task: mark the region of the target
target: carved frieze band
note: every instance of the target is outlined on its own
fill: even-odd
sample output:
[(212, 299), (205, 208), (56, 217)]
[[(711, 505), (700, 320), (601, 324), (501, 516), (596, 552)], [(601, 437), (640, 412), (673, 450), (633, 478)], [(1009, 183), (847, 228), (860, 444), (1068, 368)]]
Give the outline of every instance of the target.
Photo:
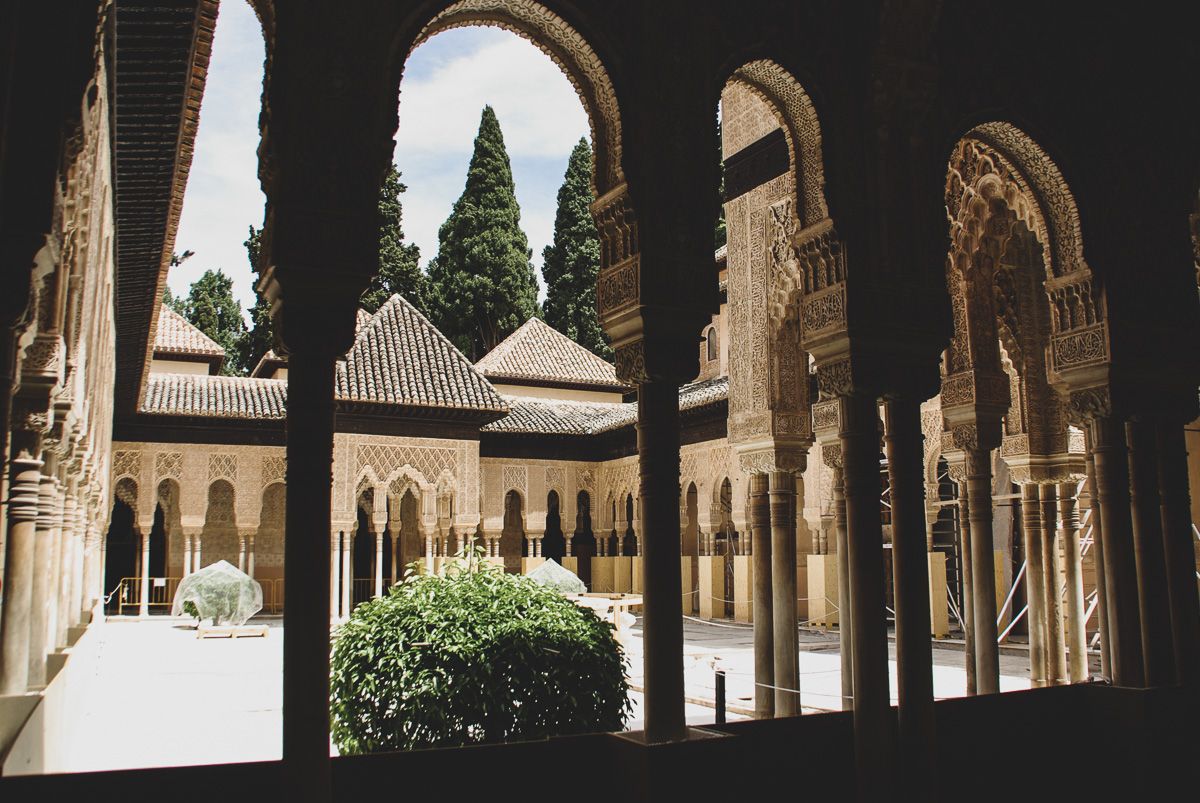
[(813, 428), (815, 432), (821, 433), (832, 432), (837, 433), (840, 429), (840, 400), (835, 398), (818, 402), (813, 405)]
[(635, 255), (618, 264), (600, 272), (597, 285), (597, 306), (599, 314), (602, 318), (637, 304), (640, 296), (640, 258)]
[(944, 376), (941, 387), (941, 404), (943, 409), (974, 404), (1006, 408), (1012, 403), (1008, 376), (1004, 374), (978, 374), (972, 370)]
[(1086, 328), (1053, 337), (1052, 344), (1053, 365), (1055, 370), (1060, 372), (1065, 370), (1104, 362), (1108, 359), (1107, 338), (1104, 324), (1100, 323)]
[(1071, 422), (1075, 424), (1083, 424), (1095, 418), (1107, 417), (1112, 415), (1112, 403), (1108, 388), (1102, 386), (1072, 391), (1069, 398), (1068, 411)]
[(800, 473), (804, 471), (807, 465), (807, 451), (800, 449), (770, 447), (738, 454), (739, 467), (745, 474), (760, 474), (778, 472)]

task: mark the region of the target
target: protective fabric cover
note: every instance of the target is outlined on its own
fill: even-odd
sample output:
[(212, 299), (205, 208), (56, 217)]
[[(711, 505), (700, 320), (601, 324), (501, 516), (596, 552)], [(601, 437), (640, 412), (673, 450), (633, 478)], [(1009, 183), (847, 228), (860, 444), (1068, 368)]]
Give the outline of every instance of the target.
[(552, 559), (546, 559), (543, 563), (528, 573), (527, 577), (541, 585), (549, 587), (566, 594), (575, 594), (586, 593), (586, 585), (574, 573), (562, 566)]
[(202, 620), (211, 620), (214, 625), (225, 625), (240, 626), (262, 608), (262, 590), (260, 584), (231, 564), (223, 560), (200, 569), (181, 580), (174, 598), (172, 616), (182, 615), (184, 602), (190, 601), (194, 603)]

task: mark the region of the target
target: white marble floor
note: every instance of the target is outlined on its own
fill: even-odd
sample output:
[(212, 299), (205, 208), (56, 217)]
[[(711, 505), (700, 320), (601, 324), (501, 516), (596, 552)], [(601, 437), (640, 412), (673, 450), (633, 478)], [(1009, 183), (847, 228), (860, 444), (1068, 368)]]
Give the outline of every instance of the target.
[[(110, 620), (102, 628), (92, 687), (105, 692), (90, 695), (84, 709), (77, 712), (79, 745), (70, 770), (79, 771), (279, 759), (281, 752), (282, 646), (284, 633), (279, 619), (263, 619), (271, 627), (267, 638), (200, 639), (181, 622), (155, 618), (148, 621)], [(723, 667), (727, 677), (727, 704), (732, 708), (753, 708), (753, 635), (751, 627), (685, 619), (686, 718), (692, 726), (713, 722), (714, 666)], [(806, 710), (830, 710), (840, 708), (840, 667), (836, 635), (804, 631), (801, 636), (801, 695)], [(935, 648), (935, 694), (939, 697), (959, 696), (966, 691), (961, 652)], [(1019, 656), (1003, 656), (1001, 685), (1004, 691), (1028, 687), (1027, 660)], [(642, 684), (641, 622), (633, 627), (627, 643), (631, 684), (636, 688)], [(642, 694), (635, 690), (631, 695), (633, 710), (627, 727), (637, 730), (642, 725)], [(729, 720), (741, 718), (731, 710)]]

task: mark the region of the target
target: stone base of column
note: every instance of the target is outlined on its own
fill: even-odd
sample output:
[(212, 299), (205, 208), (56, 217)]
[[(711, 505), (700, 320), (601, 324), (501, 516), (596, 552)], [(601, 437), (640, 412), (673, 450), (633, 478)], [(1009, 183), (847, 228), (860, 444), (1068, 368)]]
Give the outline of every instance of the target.
[(526, 575), (545, 562), (545, 558), (541, 557), (525, 557), (521, 559), (521, 574)]

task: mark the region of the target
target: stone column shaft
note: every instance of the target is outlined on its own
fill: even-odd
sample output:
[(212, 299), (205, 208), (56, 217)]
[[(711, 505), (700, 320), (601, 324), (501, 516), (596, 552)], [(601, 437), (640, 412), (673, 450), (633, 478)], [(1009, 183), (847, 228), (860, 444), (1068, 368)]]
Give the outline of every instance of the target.
[(329, 600), (330, 552), (327, 539), (331, 517), (334, 410), (333, 393), (336, 354), (317, 349), (292, 348), (289, 358), (286, 458), (288, 469), (285, 524), (284, 559), (286, 585), (294, 592), (284, 594), (283, 693), (283, 760), (297, 778), (309, 778), (315, 800), (329, 795)]
[(246, 535), (247, 547), (247, 567), (246, 572), (251, 578), (255, 578), (255, 533), (251, 532)]
[(197, 571), (204, 567), (202, 560), (202, 548), (203, 530), (197, 530), (193, 536), (193, 566), (192, 571)]
[(50, 618), (50, 599), (53, 588), (52, 571), (53, 547), (56, 535), (53, 528), (57, 506), (56, 480), (45, 469), (51, 465), (49, 459), (40, 479), (36, 531), (36, 541), (34, 549), (32, 595), (29, 637), (29, 686), (39, 687), (45, 684)]
[(767, 474), (754, 474), (749, 477), (750, 520), (751, 538), (757, 542), (754, 549), (753, 604), (755, 698), (755, 716), (761, 720), (775, 715), (775, 692), (773, 625), (772, 621), (771, 534)]
[(848, 534), (846, 522), (846, 509), (842, 466), (832, 468), (833, 476), (832, 480), (837, 568), (838, 572), (838, 612), (841, 688), (841, 709), (852, 710), (854, 701), (853, 649), (853, 614), (851, 606)]
[(929, 562), (926, 541), (922, 435), (919, 403), (906, 398), (892, 398), (886, 404), (886, 442), (892, 510), (894, 595), (895, 599), (899, 738), (903, 787), (910, 795), (919, 796), (934, 775), (935, 733), (932, 664)]
[(246, 545), (246, 536), (240, 532), (238, 535), (238, 545), (239, 549), (238, 560), (238, 567), (240, 571), (245, 572), (246, 570), (246, 560), (247, 556)]
[(183, 565), (182, 576), (187, 577), (192, 572), (193, 552), (193, 538), (191, 534), (185, 531), (183, 535)]
[(1090, 433), (1085, 433), (1087, 441), (1086, 465), (1090, 523), (1092, 538), (1091, 552), (1094, 564), (1097, 599), (1096, 613), (1100, 638), (1099, 643), (1101, 654), (1101, 676), (1112, 681), (1111, 647), (1112, 643), (1108, 621), (1108, 611), (1106, 587), (1106, 570), (1104, 558), (1102, 519), (1096, 489), (1096, 474)]
[(1084, 683), (1088, 677), (1087, 647), (1081, 549), (1079, 534), (1079, 520), (1076, 497), (1078, 485), (1073, 481), (1059, 483), (1059, 501), (1066, 574), (1066, 607), (1069, 637), (1069, 659), (1070, 683)]
[(1124, 426), (1112, 416), (1093, 418), (1091, 426), (1097, 497), (1099, 503), (1103, 533), (1103, 556), (1107, 602), (1107, 624), (1110, 640), (1110, 659), (1114, 685), (1137, 687), (1143, 685), (1144, 673), (1142, 659), (1140, 618), (1131, 521), (1129, 465)]
[(1192, 686), (1200, 683), (1200, 603), (1198, 599), (1189, 493), (1186, 449), (1182, 427), (1165, 422), (1157, 427), (1158, 480), (1160, 492), (1161, 515), (1175, 675), (1178, 682)]
[[(678, 538), (651, 538), (646, 545), (643, 561), (643, 612), (645, 703), (645, 736), (648, 743), (660, 743), (685, 739), (681, 565), (681, 550)], [(641, 489), (640, 530), (646, 533), (673, 533), (679, 530), (680, 431), (677, 382), (651, 381), (639, 385), (637, 433)]]
[(964, 628), (964, 645), (966, 682), (968, 696), (977, 694), (975, 633), (973, 613), (973, 589), (971, 563), (971, 548), (969, 510), (969, 501), (966, 491), (965, 479), (959, 484), (958, 509), (958, 524), (960, 543), (962, 602), (961, 614)]
[(1042, 556), (1046, 627), (1045, 634), (1046, 641), (1045, 652), (1047, 681), (1052, 685), (1064, 684), (1068, 679), (1063, 626), (1063, 601), (1060, 582), (1061, 572), (1061, 558), (1059, 552), (1056, 485), (1051, 484), (1040, 485), (1043, 547)]
[(1146, 686), (1169, 685), (1174, 682), (1174, 665), (1172, 654), (1171, 626), (1157, 470), (1157, 460), (1154, 429), (1152, 425), (1139, 421), (1130, 421), (1126, 427), (1129, 448), (1131, 505), (1135, 562), (1137, 578), (1144, 676)]
[(32, 458), (30, 451), (20, 450), (14, 445), (15, 457), (11, 460), (7, 517), (8, 525), (5, 545), (6, 553), (3, 589), (4, 603), (0, 613), (0, 695), (24, 693), (29, 685), (30, 631), (36, 529), (42, 461)]
[(141, 557), (139, 615), (144, 617), (149, 615), (149, 602), (150, 580), (149, 568), (150, 554), (150, 533), (149, 529), (143, 529), (140, 534), (141, 546)]
[(860, 798), (874, 800), (884, 798), (895, 769), (893, 730), (890, 699), (879, 488), (880, 445), (876, 399), (871, 395), (841, 397), (842, 426), (841, 439), (847, 517), (849, 574), (853, 624), (854, 726), (856, 769)]
[(68, 485), (61, 494), (59, 522), (60, 526), (60, 555), (55, 574), (55, 588), (58, 596), (52, 601), (55, 608), (55, 629), (52, 648), (66, 648), (68, 628), (74, 624), (70, 614), (71, 585), (74, 577), (74, 557), (75, 503), (73, 486)]
[(382, 528), (375, 533), (375, 548), (374, 597), (382, 597), (384, 572), (383, 559), (384, 561), (383, 535)]
[(796, 532), (795, 509), (796, 484), (794, 474), (786, 471), (772, 471), (769, 476), (769, 499), (771, 534), (771, 583), (773, 590), (772, 613), (775, 691), (775, 716), (798, 716), (801, 712), (800, 679), (798, 665), (798, 639), (796, 571)]
[(972, 603), (976, 656), (976, 680), (978, 694), (999, 693), (999, 666), (997, 640), (997, 619), (993, 531), (993, 506), (991, 494), (992, 477), (989, 450), (976, 448), (967, 450), (966, 481), (970, 506), (969, 517), (971, 533), (972, 587), (973, 596)]
[(353, 579), (352, 574), (353, 565), (352, 560), (353, 526), (345, 531), (341, 542), (340, 587), (340, 614), (342, 618), (348, 618), (351, 612)]
[(1026, 563), (1026, 590), (1027, 606), (1026, 619), (1029, 637), (1031, 686), (1038, 687), (1048, 685), (1047, 663), (1047, 644), (1045, 606), (1046, 598), (1043, 549), (1045, 540), (1042, 534), (1042, 522), (1038, 485), (1031, 483), (1022, 486), (1022, 529)]
[(340, 594), (339, 583), (339, 576), (338, 555), (340, 551), (340, 541), (341, 535), (339, 529), (332, 529), (330, 535), (330, 618), (335, 621), (338, 617), (338, 603)]

